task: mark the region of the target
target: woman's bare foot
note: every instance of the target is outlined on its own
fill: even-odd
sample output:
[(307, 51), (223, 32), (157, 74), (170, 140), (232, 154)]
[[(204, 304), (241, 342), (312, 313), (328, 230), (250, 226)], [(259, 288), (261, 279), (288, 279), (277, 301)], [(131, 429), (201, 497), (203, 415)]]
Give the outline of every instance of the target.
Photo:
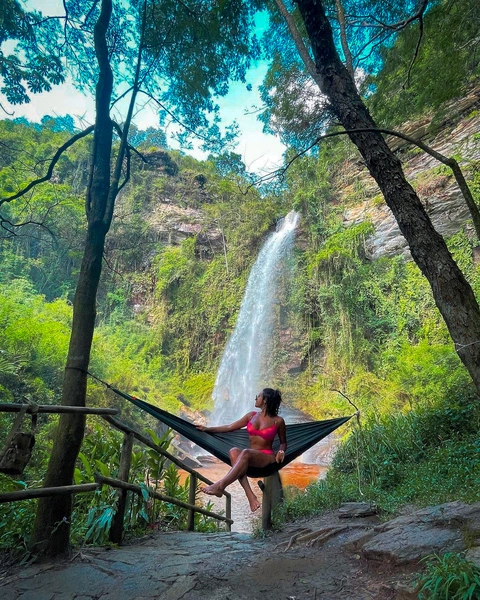
[(218, 483), (215, 483), (205, 487), (200, 488), (202, 492), (207, 494), (208, 495), (214, 495), (218, 497), (222, 497), (223, 493), (223, 489), (221, 487)]
[(258, 500), (254, 495), (253, 498), (249, 498), (249, 502), (252, 513), (259, 509), (261, 505), (260, 504)]

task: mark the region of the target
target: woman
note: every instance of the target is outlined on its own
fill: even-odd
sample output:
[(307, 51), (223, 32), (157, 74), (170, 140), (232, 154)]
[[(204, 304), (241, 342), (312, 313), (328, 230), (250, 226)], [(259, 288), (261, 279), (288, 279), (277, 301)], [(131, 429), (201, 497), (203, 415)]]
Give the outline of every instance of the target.
[[(274, 462), (280, 463), (284, 461), (285, 453), (287, 447), (285, 422), (283, 418), (278, 416), (278, 410), (282, 400), (280, 391), (265, 387), (255, 398), (255, 407), (261, 411), (248, 413), (244, 417), (229, 425), (213, 427), (197, 426), (198, 430), (214, 433), (232, 432), (246, 426), (250, 439), (250, 448), (242, 450), (238, 448), (230, 449), (231, 468), (225, 476), (219, 481), (201, 489), (204, 493), (221, 497), (226, 487), (238, 479), (246, 494), (252, 513), (260, 507), (260, 503), (250, 487), (246, 474), (249, 467), (264, 467)], [(273, 442), (278, 433), (280, 447), (276, 455), (272, 448)]]

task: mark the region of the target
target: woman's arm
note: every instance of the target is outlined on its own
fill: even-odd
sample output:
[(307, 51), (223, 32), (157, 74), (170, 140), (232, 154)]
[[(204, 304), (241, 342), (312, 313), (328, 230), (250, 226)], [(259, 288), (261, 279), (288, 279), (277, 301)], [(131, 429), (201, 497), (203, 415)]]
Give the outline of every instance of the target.
[(221, 433), (234, 431), (245, 427), (252, 416), (252, 413), (248, 413), (238, 420), (228, 425), (208, 427), (201, 425), (196, 425), (196, 428), (202, 431), (212, 433)]
[(277, 463), (283, 462), (285, 457), (285, 453), (287, 448), (286, 429), (285, 423), (283, 418), (279, 417), (279, 422), (277, 426), (277, 429), (280, 442), (279, 450), (277, 452), (275, 459)]

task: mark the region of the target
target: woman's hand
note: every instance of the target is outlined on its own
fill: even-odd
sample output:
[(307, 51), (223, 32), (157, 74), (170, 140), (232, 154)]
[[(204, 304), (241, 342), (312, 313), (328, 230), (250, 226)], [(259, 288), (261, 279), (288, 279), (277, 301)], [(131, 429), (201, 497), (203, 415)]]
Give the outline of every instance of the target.
[(275, 459), (277, 463), (281, 463), (283, 462), (285, 457), (285, 453), (283, 450), (279, 450), (276, 455)]
[(195, 425), (195, 427), (199, 430), (203, 432), (207, 431), (208, 428), (206, 426), (202, 425)]

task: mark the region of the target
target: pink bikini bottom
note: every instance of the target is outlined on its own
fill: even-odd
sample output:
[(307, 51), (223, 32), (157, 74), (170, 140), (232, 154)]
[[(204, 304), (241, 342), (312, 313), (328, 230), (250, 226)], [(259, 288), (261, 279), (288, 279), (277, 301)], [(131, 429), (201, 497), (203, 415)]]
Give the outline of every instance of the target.
[(264, 454), (270, 455), (274, 455), (274, 451), (270, 449), (260, 449), (258, 451)]

